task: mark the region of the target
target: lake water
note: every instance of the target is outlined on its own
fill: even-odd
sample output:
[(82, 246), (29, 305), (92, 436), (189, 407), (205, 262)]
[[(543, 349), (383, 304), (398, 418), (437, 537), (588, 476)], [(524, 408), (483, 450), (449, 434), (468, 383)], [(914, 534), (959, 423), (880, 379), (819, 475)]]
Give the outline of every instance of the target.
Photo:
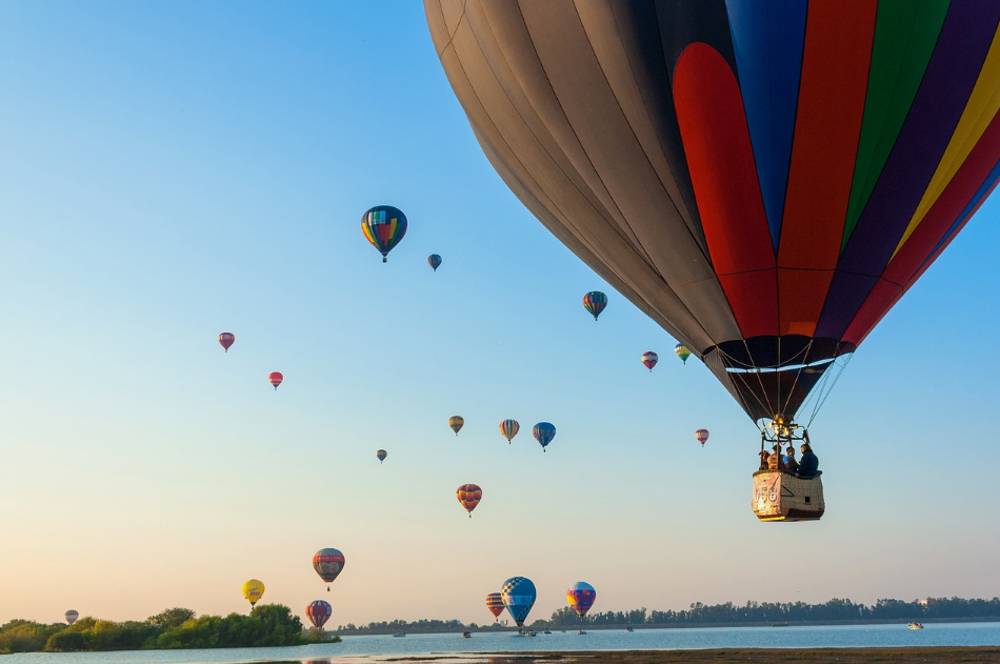
[(342, 643), (288, 648), (274, 648), (50, 654), (44, 653), (20, 654), (0, 657), (0, 664), (242, 664), (264, 662), (328, 664), (365, 661), (369, 657), (392, 655), (414, 655), (436, 653), (650, 649), (755, 648), (877, 647), (922, 646), (1000, 646), (1000, 622), (987, 623), (949, 623), (927, 624), (923, 631), (911, 631), (900, 625), (659, 629), (637, 630), (630, 633), (624, 630), (595, 630), (581, 636), (574, 631), (539, 634), (535, 638), (515, 636), (511, 633), (473, 633), (472, 639), (463, 639), (460, 634), (414, 634), (399, 638), (388, 636), (345, 636)]

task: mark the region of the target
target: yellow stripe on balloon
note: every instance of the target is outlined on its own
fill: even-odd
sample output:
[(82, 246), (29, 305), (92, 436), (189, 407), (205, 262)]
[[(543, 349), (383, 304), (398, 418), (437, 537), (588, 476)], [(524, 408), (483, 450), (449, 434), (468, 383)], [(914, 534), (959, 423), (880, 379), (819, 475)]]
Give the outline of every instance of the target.
[(962, 165), (1000, 108), (1000, 28), (998, 28), (981, 70), (980, 74), (957, 126), (931, 180), (920, 201), (918, 206), (894, 252), (893, 257), (912, 234)]

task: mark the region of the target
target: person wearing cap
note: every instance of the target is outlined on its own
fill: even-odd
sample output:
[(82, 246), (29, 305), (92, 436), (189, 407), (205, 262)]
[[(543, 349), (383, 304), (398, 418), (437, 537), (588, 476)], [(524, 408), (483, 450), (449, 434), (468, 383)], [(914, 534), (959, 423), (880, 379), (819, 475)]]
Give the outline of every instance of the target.
[(800, 448), (802, 455), (801, 460), (798, 464), (798, 477), (810, 479), (820, 474), (818, 470), (818, 458), (812, 450), (811, 446), (807, 443), (803, 443)]

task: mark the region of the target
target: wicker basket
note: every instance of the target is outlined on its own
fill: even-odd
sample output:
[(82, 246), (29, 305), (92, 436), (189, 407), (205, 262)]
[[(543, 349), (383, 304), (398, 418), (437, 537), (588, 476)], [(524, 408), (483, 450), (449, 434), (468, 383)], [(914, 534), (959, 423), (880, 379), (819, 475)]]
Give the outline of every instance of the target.
[(825, 505), (821, 478), (802, 479), (790, 474), (772, 470), (757, 471), (753, 477), (753, 495), (751, 507), (760, 521), (791, 521), (820, 520), (825, 510)]

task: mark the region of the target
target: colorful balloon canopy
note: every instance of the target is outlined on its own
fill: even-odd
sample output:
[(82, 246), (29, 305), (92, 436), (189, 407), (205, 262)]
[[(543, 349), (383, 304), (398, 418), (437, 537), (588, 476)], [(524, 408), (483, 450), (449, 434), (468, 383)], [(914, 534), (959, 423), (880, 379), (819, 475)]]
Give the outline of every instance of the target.
[(407, 221), (405, 215), (398, 209), (392, 206), (380, 205), (367, 210), (362, 217), (361, 228), (364, 235), (371, 245), (379, 251), (383, 258), (383, 262), (387, 262), (387, 255), (401, 240), (405, 235), (407, 228)]
[(66, 623), (69, 625), (73, 625), (77, 621), (79, 617), (79, 613), (76, 609), (71, 609), (66, 611), (64, 615)]
[(677, 343), (674, 348), (674, 352), (681, 361), (686, 365), (686, 360), (690, 357), (692, 353), (687, 347), (680, 343)]
[(268, 374), (268, 381), (272, 386), (276, 391), (278, 387), (283, 381), (283, 374), (277, 371), (273, 371)]
[(471, 513), (478, 505), (482, 498), (482, 490), (478, 485), (469, 483), (461, 485), (456, 489), (456, 497), (458, 501), (466, 510), (471, 518)]
[(235, 335), (230, 332), (221, 332), (218, 336), (218, 342), (223, 348), (225, 352), (228, 352), (228, 349), (234, 344), (235, 340)]
[(582, 617), (587, 613), (594, 603), (596, 598), (596, 590), (588, 583), (580, 581), (572, 585), (567, 592), (567, 603), (574, 611), (578, 616)]
[(658, 354), (653, 351), (647, 351), (641, 355), (642, 364), (651, 372), (658, 362)]
[(487, 594), (485, 601), (486, 606), (495, 619), (498, 618), (505, 608), (501, 593), (497, 592)]
[[(322, 580), (328, 584), (332, 583), (339, 575), (342, 571), (346, 563), (345, 556), (339, 549), (329, 547), (318, 550), (313, 556), (312, 563), (315, 570)], [(329, 591), (329, 584), (326, 589)]]
[(265, 585), (259, 579), (249, 579), (242, 584), (242, 593), (245, 599), (253, 606), (260, 600), (265, 590)]
[(583, 297), (583, 306), (594, 318), (596, 323), (600, 314), (607, 306), (607, 296), (603, 292), (597, 291), (592, 291), (587, 293)]
[(695, 430), (695, 436), (697, 441), (703, 446), (708, 439), (710, 434), (709, 430), (702, 428)]
[(505, 419), (500, 422), (499, 429), (503, 437), (508, 440), (509, 445), (513, 438), (518, 434), (520, 427), (519, 423), (513, 419)]
[(379, 449), (378, 451), (377, 449), (376, 455), (381, 464), (384, 461), (387, 457), (387, 451), (383, 449)]
[(524, 577), (512, 577), (504, 582), (501, 589), (501, 595), (504, 605), (519, 627), (522, 627), (536, 599), (536, 589), (532, 581)]
[(316, 629), (321, 629), (332, 615), (332, 607), (330, 603), (322, 600), (317, 600), (310, 603), (305, 610), (306, 615), (309, 620)]
[(464, 425), (464, 418), (460, 416), (456, 415), (452, 416), (448, 419), (448, 426), (452, 429), (456, 436)]
[(612, 285), (701, 358), (752, 419), (791, 419), (839, 356), (851, 353), (951, 242), (986, 199), (1000, 176), (1000, 118), (997, 114), (1000, 56), (996, 41), (1000, 2), (966, 0), (915, 2), (888, 0), (859, 2), (710, 0), (663, 2), (463, 2), (459, 19), (451, 1), (425, 0), (427, 20), (442, 63), (483, 150), (507, 185), (553, 234)]
[(442, 259), (440, 255), (436, 254), (430, 254), (427, 259), (428, 263), (436, 273), (437, 268), (441, 265)]
[(546, 447), (554, 438), (556, 434), (556, 427), (552, 424), (548, 422), (540, 422), (533, 426), (532, 434), (542, 447), (544, 452)]

